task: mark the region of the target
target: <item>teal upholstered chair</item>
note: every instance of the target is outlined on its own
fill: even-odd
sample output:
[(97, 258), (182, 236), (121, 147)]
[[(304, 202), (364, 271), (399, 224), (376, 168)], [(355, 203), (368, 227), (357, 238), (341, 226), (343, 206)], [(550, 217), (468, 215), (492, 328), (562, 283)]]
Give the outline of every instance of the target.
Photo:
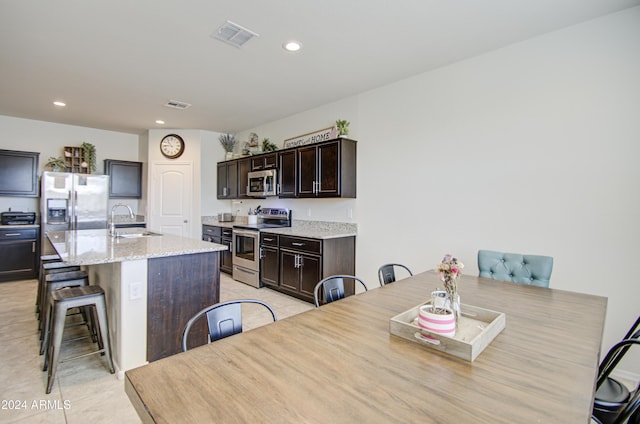
[(478, 250), (478, 265), (480, 272), (479, 277), (512, 282), (543, 287), (549, 287), (549, 283), (553, 267), (553, 258), (549, 256), (519, 254), (515, 253), (508, 253), (486, 250)]

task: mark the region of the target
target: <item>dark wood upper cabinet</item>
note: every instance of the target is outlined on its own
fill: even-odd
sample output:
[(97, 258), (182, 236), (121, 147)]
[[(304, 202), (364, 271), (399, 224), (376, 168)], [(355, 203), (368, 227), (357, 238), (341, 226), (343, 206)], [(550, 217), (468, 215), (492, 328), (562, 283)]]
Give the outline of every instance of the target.
[(247, 173), (254, 170), (277, 168), (278, 176), (278, 197), (283, 198), (333, 197), (356, 198), (356, 153), (357, 141), (349, 139), (342, 138), (310, 145), (291, 148), (246, 158), (221, 162), (217, 163), (217, 199), (247, 198), (246, 192), (248, 182)]
[(271, 153), (266, 153), (252, 157), (251, 160), (251, 171), (255, 171), (267, 169), (272, 169), (277, 167), (277, 152)]
[(295, 149), (281, 152), (278, 155), (279, 189), (278, 193), (280, 198), (292, 197), (296, 197), (297, 193), (297, 154)]
[(238, 192), (238, 198), (247, 198), (248, 182), (248, 174), (250, 170), (251, 163), (249, 158), (245, 159), (239, 159), (237, 166)]
[(333, 197), (356, 198), (356, 141), (348, 139), (335, 140), (297, 148), (297, 197)]
[(0, 150), (0, 196), (38, 197), (38, 169), (39, 153), (31, 152), (4, 150)]
[(109, 189), (109, 198), (142, 198), (142, 162), (136, 162), (107, 159), (104, 161), (105, 173), (110, 176)]
[(232, 161), (219, 162), (217, 165), (217, 199), (233, 199), (238, 197), (238, 160), (230, 160)]

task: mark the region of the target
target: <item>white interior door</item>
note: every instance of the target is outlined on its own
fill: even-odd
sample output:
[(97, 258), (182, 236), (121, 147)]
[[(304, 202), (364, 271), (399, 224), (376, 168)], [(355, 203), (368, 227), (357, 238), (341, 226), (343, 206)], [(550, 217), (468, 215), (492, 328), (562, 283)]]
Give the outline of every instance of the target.
[(151, 187), (152, 198), (151, 202), (152, 206), (150, 224), (150, 228), (163, 233), (190, 237), (191, 232), (193, 185), (193, 163), (180, 163), (162, 163), (153, 165)]

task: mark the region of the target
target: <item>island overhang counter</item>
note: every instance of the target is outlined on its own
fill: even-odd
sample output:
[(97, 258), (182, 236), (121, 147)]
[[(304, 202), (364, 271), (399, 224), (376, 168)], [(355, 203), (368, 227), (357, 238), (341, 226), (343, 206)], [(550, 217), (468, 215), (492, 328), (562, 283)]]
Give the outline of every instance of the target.
[[(119, 378), (123, 378), (125, 371), (180, 352), (182, 331), (187, 321), (197, 312), (208, 305), (219, 302), (219, 251), (227, 250), (227, 246), (168, 234), (153, 234), (140, 229), (122, 230), (123, 237), (111, 237), (107, 229), (49, 232), (47, 236), (63, 262), (84, 267), (89, 272), (90, 284), (100, 285), (105, 291), (108, 310), (110, 337), (114, 362)], [(191, 338), (193, 346), (206, 343), (207, 328), (204, 322), (195, 329), (197, 335)]]

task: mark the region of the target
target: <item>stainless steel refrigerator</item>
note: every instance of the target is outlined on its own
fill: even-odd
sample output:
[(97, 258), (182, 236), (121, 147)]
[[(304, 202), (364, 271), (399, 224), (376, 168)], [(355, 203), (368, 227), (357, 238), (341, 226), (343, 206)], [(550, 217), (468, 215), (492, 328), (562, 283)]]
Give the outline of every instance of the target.
[(106, 229), (108, 224), (109, 175), (99, 175), (55, 172), (43, 172), (41, 179), (41, 200), (40, 209), (42, 242), (41, 255), (55, 254), (55, 252), (45, 236), (48, 231), (57, 231), (91, 229)]

